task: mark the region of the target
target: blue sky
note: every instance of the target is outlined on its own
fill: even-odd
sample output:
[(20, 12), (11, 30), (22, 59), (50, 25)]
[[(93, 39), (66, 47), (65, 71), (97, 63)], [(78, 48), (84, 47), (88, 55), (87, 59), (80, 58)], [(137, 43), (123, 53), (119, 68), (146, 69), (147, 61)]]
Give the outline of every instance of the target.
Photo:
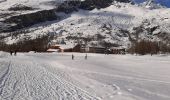
[[(170, 0), (155, 0), (156, 3), (160, 3), (162, 5), (170, 8)], [(134, 0), (135, 2), (140, 3), (145, 1), (147, 0)]]

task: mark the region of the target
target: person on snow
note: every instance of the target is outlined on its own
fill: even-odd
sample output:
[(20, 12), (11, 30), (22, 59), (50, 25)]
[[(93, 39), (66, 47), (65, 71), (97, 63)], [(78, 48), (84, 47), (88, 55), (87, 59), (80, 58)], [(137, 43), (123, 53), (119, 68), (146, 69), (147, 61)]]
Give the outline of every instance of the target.
[(74, 60), (74, 55), (72, 53), (72, 60)]
[(15, 49), (14, 53), (15, 57), (17, 55), (17, 51)]
[(85, 60), (87, 60), (87, 53), (85, 56)]
[(13, 52), (14, 51), (10, 51), (10, 55), (12, 56)]

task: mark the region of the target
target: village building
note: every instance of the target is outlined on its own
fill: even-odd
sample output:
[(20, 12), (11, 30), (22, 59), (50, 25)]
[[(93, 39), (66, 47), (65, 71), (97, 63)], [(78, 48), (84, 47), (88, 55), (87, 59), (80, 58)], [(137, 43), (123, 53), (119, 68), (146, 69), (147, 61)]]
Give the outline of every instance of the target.
[(125, 54), (126, 53), (126, 49), (123, 47), (114, 47), (110, 48), (110, 49), (113, 55), (114, 54)]
[(48, 48), (47, 52), (72, 52), (74, 50), (72, 50), (74, 46), (73, 45), (69, 45), (59, 44), (55, 44), (57, 45), (53, 45)]
[(116, 47), (106, 48), (102, 46), (98, 45), (93, 45), (82, 43), (73, 44), (71, 43), (67, 44), (64, 42), (65, 41), (61, 39), (63, 42), (54, 41), (50, 44), (48, 50), (46, 51), (51, 53), (52, 52), (74, 52), (89, 53), (94, 53), (109, 54), (124, 54), (126, 53), (126, 49), (123, 47)]
[(73, 52), (77, 52), (86, 53), (104, 53), (105, 52), (105, 48), (100, 46), (94, 46), (82, 44), (78, 44), (73, 48)]

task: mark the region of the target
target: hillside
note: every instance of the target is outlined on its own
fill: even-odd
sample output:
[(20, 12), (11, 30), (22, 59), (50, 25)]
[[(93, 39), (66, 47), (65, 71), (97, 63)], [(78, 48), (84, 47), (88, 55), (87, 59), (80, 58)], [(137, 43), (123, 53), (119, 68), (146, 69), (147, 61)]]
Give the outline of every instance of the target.
[[(166, 7), (170, 7), (170, 3), (169, 0), (153, 0), (154, 2), (161, 5)], [(147, 0), (134, 0), (134, 2), (138, 3), (142, 3), (146, 1)]]
[[(121, 3), (117, 2), (106, 2), (106, 7), (100, 6), (100, 3), (90, 3), (94, 8), (87, 10), (87, 7), (89, 9), (89, 5), (85, 6), (89, 0), (84, 3), (83, 2), (78, 5), (73, 5), (74, 1), (67, 5), (63, 4), (57, 6), (57, 8), (52, 9), (48, 7), (42, 7), (44, 5), (36, 6), (34, 10), (18, 11), (24, 13), (20, 15), (8, 18), (4, 22), (13, 26), (9, 28), (6, 28), (10, 30), (2, 31), (1, 36), (7, 44), (11, 44), (15, 43), (19, 41), (23, 41), (27, 38), (31, 39), (35, 39), (35, 38), (43, 35), (47, 35), (50, 37), (54, 37), (50, 41), (50, 43), (61, 43), (64, 39), (65, 45), (75, 44), (78, 42), (87, 42), (86, 40), (89, 39), (87, 44), (95, 46), (104, 46), (104, 43), (108, 43), (113, 46), (117, 46), (128, 47), (133, 40), (137, 41), (143, 39), (147, 39), (155, 41), (162, 41), (168, 42), (170, 38), (169, 37), (170, 32), (169, 28), (170, 20), (170, 8), (149, 9), (141, 6), (135, 5), (130, 4), (132, 3), (124, 3), (126, 0)], [(4, 6), (3, 9), (8, 9), (12, 6)], [(33, 5), (31, 1), (25, 4), (29, 5)], [(0, 4), (4, 5), (9, 2), (3, 2)], [(3, 29), (4, 25), (3, 23), (1, 29)], [(31, 14), (25, 14), (26, 12)], [(19, 12), (17, 11), (11, 11), (14, 12)], [(43, 1), (46, 2), (46, 0)]]

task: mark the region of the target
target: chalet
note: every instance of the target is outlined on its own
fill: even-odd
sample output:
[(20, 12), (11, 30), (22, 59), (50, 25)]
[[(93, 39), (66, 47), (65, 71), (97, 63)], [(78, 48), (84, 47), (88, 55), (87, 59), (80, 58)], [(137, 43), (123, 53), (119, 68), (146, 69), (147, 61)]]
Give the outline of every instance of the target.
[(54, 52), (62, 52), (62, 50), (59, 45), (53, 45), (48, 48), (47, 52), (51, 52), (49, 53)]
[(103, 47), (97, 46), (93, 47), (89, 47), (89, 52), (92, 53), (103, 53), (101, 54), (105, 53), (105, 50), (107, 50)]
[(48, 50), (46, 51), (49, 52), (79, 52), (83, 53), (87, 52), (88, 53), (103, 53), (101, 54), (105, 53), (106, 49), (104, 47), (98, 46), (93, 46), (82, 44), (78, 44), (74, 46), (70, 44), (71, 45), (67, 45), (61, 44), (59, 45), (54, 45), (50, 46)]
[(112, 47), (111, 49), (110, 47), (112, 54), (125, 54), (126, 53), (126, 49), (122, 47)]
[(85, 52), (89, 52), (88, 47), (87, 48), (85, 44), (78, 44), (73, 48), (73, 52), (80, 52), (84, 53)]
[(93, 53), (104, 53), (105, 52), (105, 48), (103, 47), (97, 46), (93, 46), (87, 45), (87, 46), (84, 44), (78, 44), (73, 48), (73, 52), (79, 52), (86, 53), (84, 52)]
[(48, 50), (46, 51), (49, 52), (72, 52), (72, 50), (74, 46), (72, 45), (58, 44), (60, 45), (57, 44), (55, 45), (50, 46)]
[(55, 52), (59, 52), (59, 49), (49, 49), (46, 51), (50, 53)]

